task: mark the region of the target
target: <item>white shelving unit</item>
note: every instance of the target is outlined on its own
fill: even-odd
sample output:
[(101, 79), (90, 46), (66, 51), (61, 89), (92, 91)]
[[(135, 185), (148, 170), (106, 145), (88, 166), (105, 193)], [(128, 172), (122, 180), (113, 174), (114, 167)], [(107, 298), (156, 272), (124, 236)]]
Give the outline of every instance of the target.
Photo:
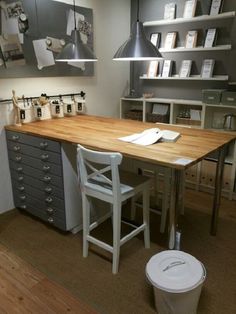
[(187, 80), (210, 81), (226, 81), (228, 80), (228, 76), (227, 75), (223, 75), (215, 76), (208, 78), (202, 78), (201, 76), (195, 75), (197, 76), (181, 77), (177, 76), (167, 77), (155, 77), (141, 76), (140, 79), (151, 80)]
[(212, 47), (204, 48), (206, 47), (201, 46), (193, 48), (191, 48), (179, 47), (171, 49), (160, 48), (159, 51), (162, 53), (173, 53), (190, 52), (194, 52), (211, 51), (223, 51), (230, 50), (232, 49), (232, 45), (228, 44), (230, 45), (219, 45)]
[(170, 25), (198, 22), (209, 21), (224, 19), (232, 18), (235, 17), (235, 11), (233, 11), (229, 12), (221, 13), (217, 15), (206, 15), (198, 16), (190, 18), (178, 18), (171, 20), (166, 20), (148, 21), (143, 23), (144, 26), (146, 27), (151, 26)]
[[(179, 99), (157, 98), (121, 98), (120, 103), (120, 118), (126, 118), (126, 112), (132, 110), (140, 110), (143, 123), (144, 122), (148, 122), (148, 113), (152, 112), (152, 108), (154, 103), (163, 104), (167, 104), (169, 107), (169, 123), (181, 126), (215, 130), (225, 132), (223, 125), (224, 114), (228, 113), (229, 111), (236, 114), (236, 106), (227, 106), (220, 104), (208, 104), (195, 100)], [(213, 191), (214, 173), (213, 169), (216, 164), (216, 158), (211, 156), (205, 161), (189, 169), (186, 178), (188, 184), (195, 187), (197, 189), (201, 189), (209, 192)], [(223, 193), (230, 199), (236, 199), (236, 191), (234, 191), (236, 172), (236, 140), (230, 147), (230, 149), (226, 158), (225, 172), (223, 182)], [(188, 119), (179, 119), (179, 113), (186, 109), (192, 109), (199, 110), (201, 113), (199, 121)], [(181, 120), (184, 124), (180, 123)], [(216, 121), (218, 119), (220, 123)]]

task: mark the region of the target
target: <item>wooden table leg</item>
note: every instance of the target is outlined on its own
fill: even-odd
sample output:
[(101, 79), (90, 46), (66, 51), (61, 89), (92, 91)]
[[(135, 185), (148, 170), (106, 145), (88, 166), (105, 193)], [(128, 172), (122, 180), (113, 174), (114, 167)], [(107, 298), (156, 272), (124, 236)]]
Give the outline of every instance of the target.
[(170, 200), (169, 221), (169, 249), (175, 249), (179, 250), (180, 248), (180, 242), (181, 234), (179, 230), (178, 229), (178, 224), (179, 206), (179, 202), (180, 190), (181, 182), (182, 170), (176, 169), (171, 169), (171, 179)]
[(227, 145), (224, 145), (219, 151), (218, 161), (217, 163), (215, 181), (215, 187), (213, 205), (212, 212), (211, 225), (211, 229), (210, 231), (211, 235), (216, 235), (217, 229), (217, 225), (218, 221), (219, 211), (221, 196), (222, 183), (223, 179), (223, 174), (225, 158), (227, 147)]

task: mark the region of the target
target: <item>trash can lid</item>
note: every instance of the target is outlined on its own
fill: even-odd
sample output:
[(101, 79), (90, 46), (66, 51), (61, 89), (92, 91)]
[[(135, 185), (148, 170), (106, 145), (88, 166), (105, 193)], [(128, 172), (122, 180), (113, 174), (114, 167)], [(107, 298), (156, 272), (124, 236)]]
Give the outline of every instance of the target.
[(172, 250), (164, 251), (153, 256), (149, 261), (146, 266), (146, 274), (149, 280), (155, 287), (168, 292), (179, 293), (189, 291), (193, 289), (203, 282), (202, 281), (205, 279), (205, 270), (200, 262), (196, 258), (189, 254), (182, 251)]

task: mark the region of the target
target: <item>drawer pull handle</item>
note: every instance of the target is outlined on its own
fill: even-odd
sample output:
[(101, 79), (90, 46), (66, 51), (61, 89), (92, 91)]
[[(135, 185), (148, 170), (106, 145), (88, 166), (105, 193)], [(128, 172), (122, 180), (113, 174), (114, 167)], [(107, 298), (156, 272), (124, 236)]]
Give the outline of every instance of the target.
[(20, 151), (21, 147), (19, 146), (14, 146), (13, 149), (15, 151)]
[(49, 176), (44, 176), (43, 180), (45, 181), (43, 182), (50, 182), (51, 181), (51, 177)]
[(43, 171), (47, 172), (48, 171), (50, 170), (50, 166), (46, 165), (43, 166)]
[(16, 156), (15, 159), (18, 163), (19, 162), (22, 160), (22, 157), (20, 156)]
[(21, 197), (20, 195), (20, 200), (24, 201), (26, 199), (26, 195), (22, 195)]
[(49, 208), (46, 209), (47, 213), (52, 214), (54, 211), (54, 209), (53, 209), (49, 207)]
[(23, 168), (22, 167), (18, 167), (17, 170), (17, 172), (22, 172), (23, 170)]
[(17, 141), (19, 140), (19, 136), (17, 135), (13, 135), (12, 138), (12, 140)]
[(25, 187), (23, 186), (19, 186), (18, 189), (20, 191), (24, 191), (25, 189)]
[(50, 204), (51, 202), (52, 204), (53, 200), (51, 197), (47, 197), (45, 200), (46, 202)]
[(46, 193), (51, 193), (52, 192), (52, 188), (50, 187), (46, 187), (45, 190)]
[(20, 209), (27, 209), (27, 206), (26, 205), (22, 205), (21, 204)]
[(48, 220), (49, 223), (54, 223), (54, 219), (51, 217), (49, 217)]
[(23, 178), (25, 177), (21, 176), (19, 178), (18, 176), (18, 181), (21, 182), (25, 179)]
[(49, 155), (48, 154), (45, 154), (41, 155), (41, 160), (43, 161), (47, 161), (49, 159)]
[(42, 142), (39, 144), (40, 148), (45, 149), (48, 147), (48, 143), (46, 142)]

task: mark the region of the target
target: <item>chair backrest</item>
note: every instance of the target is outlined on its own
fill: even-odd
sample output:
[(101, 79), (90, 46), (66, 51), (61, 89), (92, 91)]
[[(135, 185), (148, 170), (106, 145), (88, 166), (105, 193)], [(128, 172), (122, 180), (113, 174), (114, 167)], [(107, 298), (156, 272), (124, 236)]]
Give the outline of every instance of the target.
[(87, 149), (80, 145), (78, 145), (77, 152), (77, 164), (79, 180), (80, 182), (82, 191), (86, 193), (93, 191), (98, 192), (95, 195), (99, 196), (100, 194), (104, 194), (116, 199), (120, 197), (120, 182), (119, 171), (118, 167), (122, 160), (122, 156), (120, 153), (108, 152), (100, 152)]

